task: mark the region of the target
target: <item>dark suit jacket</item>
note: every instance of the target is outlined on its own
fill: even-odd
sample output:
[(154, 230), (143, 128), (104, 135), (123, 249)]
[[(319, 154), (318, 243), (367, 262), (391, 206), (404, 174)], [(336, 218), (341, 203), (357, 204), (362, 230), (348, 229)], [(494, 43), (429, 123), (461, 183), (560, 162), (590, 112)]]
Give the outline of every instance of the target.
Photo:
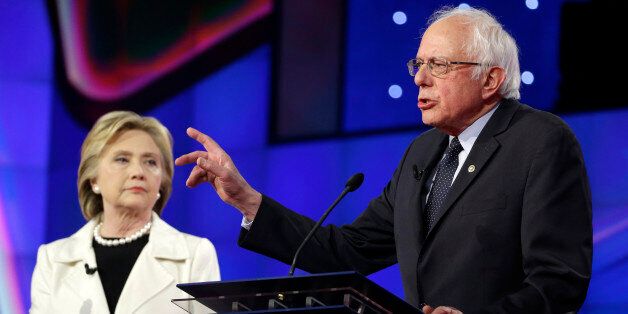
[[(353, 223), (340, 227), (330, 226), (320, 229), (301, 253), (297, 267), (310, 272), (353, 270), (368, 274), (398, 262), (400, 267), (406, 300), (416, 306), (423, 302), (433, 305), (450, 305), (469, 313), (561, 313), (578, 310), (585, 298), (591, 273), (592, 246), (591, 197), (583, 159), (578, 142), (566, 124), (556, 116), (529, 107), (512, 100), (503, 100), (480, 134), (452, 186), (434, 228), (427, 233), (422, 223), (428, 175), (437, 164), (448, 142), (448, 136), (435, 129), (423, 133), (412, 142), (390, 181), (380, 196), (371, 201), (367, 208)], [(243, 229), (239, 242), (241, 246), (280, 260), (289, 264), (296, 249), (314, 223), (310, 218), (298, 215), (264, 195), (261, 207), (249, 232)]]

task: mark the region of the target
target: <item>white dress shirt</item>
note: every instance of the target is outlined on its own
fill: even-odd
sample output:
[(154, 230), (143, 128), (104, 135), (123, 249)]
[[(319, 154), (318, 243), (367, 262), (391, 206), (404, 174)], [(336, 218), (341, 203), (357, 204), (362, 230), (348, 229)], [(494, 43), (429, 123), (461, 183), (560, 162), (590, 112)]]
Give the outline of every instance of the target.
[[(479, 135), (488, 121), (495, 111), (499, 106), (498, 103), (494, 108), (479, 118), (468, 127), (464, 131), (458, 135), (458, 139), (463, 149), (458, 156), (458, 166), (455, 172), (452, 181), (452, 185), (455, 180), (460, 170), (464, 164), (473, 146)], [(431, 192), (432, 184), (437, 174), (437, 170), (435, 169), (431, 178), (430, 191), (427, 195), (426, 200), (429, 198), (429, 193)], [(454, 137), (450, 135), (449, 138), (449, 145)], [(441, 161), (445, 156), (445, 152), (441, 158)]]

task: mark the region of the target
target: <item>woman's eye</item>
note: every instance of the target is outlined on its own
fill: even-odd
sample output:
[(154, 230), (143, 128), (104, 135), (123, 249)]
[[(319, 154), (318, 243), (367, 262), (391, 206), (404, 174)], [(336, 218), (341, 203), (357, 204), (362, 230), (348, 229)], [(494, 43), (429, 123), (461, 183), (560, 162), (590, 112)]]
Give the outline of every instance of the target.
[(153, 159), (149, 160), (148, 159), (147, 163), (152, 166), (157, 166), (157, 164), (158, 164), (156, 160), (151, 160)]
[(124, 163), (128, 162), (128, 159), (125, 157), (116, 157), (114, 160), (119, 163)]

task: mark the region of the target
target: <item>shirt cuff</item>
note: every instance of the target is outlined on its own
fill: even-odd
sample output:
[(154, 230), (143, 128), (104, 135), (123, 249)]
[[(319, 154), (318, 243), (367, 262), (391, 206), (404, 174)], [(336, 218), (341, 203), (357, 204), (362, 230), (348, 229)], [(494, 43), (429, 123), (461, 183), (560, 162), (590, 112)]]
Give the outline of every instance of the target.
[(250, 229), (253, 223), (253, 221), (248, 221), (244, 215), (241, 223), (241, 227), (247, 230), (251, 230)]

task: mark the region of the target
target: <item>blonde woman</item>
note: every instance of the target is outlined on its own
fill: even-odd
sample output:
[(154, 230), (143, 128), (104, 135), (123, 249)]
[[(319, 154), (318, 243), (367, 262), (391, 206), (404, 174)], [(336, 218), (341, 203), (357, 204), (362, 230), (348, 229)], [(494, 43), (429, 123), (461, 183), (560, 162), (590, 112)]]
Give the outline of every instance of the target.
[(102, 116), (95, 124), (82, 145), (78, 179), (79, 202), (87, 224), (71, 236), (40, 247), (32, 280), (31, 298), (32, 302), (31, 313), (172, 313), (179, 309), (169, 300), (186, 296), (175, 284), (183, 282), (211, 281), (220, 280), (218, 263), (214, 246), (206, 239), (179, 232), (161, 219), (160, 215), (170, 196), (173, 173), (172, 138), (168, 130), (156, 119), (118, 110)]

